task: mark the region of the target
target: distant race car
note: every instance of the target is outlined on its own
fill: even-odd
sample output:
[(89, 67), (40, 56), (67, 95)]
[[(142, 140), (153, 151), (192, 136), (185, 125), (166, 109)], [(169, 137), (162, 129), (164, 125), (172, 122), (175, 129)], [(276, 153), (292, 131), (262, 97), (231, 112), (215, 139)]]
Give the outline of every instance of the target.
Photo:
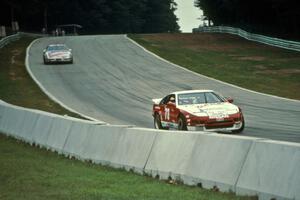
[(206, 131), (229, 131), (239, 133), (243, 131), (245, 124), (243, 114), (240, 108), (232, 103), (233, 99), (229, 98), (225, 98), (211, 90), (190, 90), (186, 91), (174, 92), (161, 99), (153, 99), (153, 110), (152, 114), (154, 118), (154, 125), (156, 129), (165, 129), (174, 128), (180, 130), (191, 130), (195, 131), (199, 130)]
[(44, 64), (57, 63), (68, 63), (72, 64), (73, 62), (73, 60), (72, 49), (70, 49), (64, 44), (49, 44), (43, 51), (43, 56)]

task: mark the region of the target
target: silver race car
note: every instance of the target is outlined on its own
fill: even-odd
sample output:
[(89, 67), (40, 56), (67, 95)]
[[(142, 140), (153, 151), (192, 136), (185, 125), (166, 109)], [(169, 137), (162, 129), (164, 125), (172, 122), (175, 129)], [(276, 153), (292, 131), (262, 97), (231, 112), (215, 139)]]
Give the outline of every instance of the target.
[(72, 64), (73, 62), (73, 60), (72, 49), (68, 48), (65, 44), (49, 44), (43, 51), (43, 56), (44, 64), (57, 63), (68, 63)]

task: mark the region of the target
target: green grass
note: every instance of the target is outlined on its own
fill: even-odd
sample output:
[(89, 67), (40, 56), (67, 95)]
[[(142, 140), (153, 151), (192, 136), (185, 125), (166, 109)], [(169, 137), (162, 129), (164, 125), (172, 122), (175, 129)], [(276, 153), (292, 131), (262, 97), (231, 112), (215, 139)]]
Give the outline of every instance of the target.
[(132, 173), (92, 164), (68, 159), (55, 153), (41, 149), (35, 148), (31, 146), (0, 134), (0, 199), (11, 200), (16, 199), (31, 200), (56, 199), (54, 200), (65, 199), (92, 199), (115, 200), (132, 200), (136, 199), (155, 200), (182, 200), (180, 199), (189, 200), (212, 199), (216, 200), (243, 199), (257, 199), (254, 197), (239, 197), (229, 193), (214, 192), (209, 190), (205, 190), (198, 187), (192, 187), (181, 185), (174, 185), (145, 176), (136, 175)]
[(234, 36), (226, 34), (213, 34), (203, 33), (201, 34), (164, 34), (132, 35), (128, 36), (133, 39), (146, 48), (165, 59), (198, 73), (249, 89), (275, 95), (289, 98), (300, 99), (300, 52), (291, 51), (273, 47), (253, 42)]
[(31, 108), (42, 110), (58, 114), (71, 116), (81, 118), (79, 115), (70, 112), (48, 98), (40, 89), (31, 78), (27, 72), (24, 62), (25, 62), (26, 50), (27, 46), (36, 38), (30, 37), (24, 37), (19, 40), (11, 43), (0, 49), (0, 99), (12, 104), (21, 106)]

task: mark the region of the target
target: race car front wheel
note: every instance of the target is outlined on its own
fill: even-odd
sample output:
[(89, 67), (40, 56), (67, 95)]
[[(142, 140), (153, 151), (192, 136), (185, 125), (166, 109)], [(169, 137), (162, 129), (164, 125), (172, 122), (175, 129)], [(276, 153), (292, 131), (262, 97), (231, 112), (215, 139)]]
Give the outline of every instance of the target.
[(44, 56), (43, 60), (45, 65), (49, 64), (48, 63), (48, 62)]
[(236, 130), (233, 130), (232, 133), (240, 133), (244, 130), (245, 124), (244, 118), (242, 121), (242, 125), (240, 129)]

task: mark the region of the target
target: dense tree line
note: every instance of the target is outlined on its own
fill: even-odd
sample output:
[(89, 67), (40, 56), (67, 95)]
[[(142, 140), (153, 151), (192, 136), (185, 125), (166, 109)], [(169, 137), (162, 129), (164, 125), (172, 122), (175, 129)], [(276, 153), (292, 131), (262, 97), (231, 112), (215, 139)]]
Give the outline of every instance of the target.
[(249, 31), (261, 33), (270, 35), (281, 36), (300, 39), (300, 11), (299, 2), (296, 0), (195, 0), (195, 6), (202, 9), (207, 19), (212, 20), (214, 25), (228, 25), (243, 28)]
[(146, 33), (169, 32), (178, 32), (179, 28), (176, 17), (174, 13), (177, 5), (173, 0), (25, 0), (3, 0), (0, 9), (0, 25), (10, 26), (11, 21), (18, 21), (21, 29), (30, 31), (33, 30), (38, 31), (45, 27), (50, 30), (61, 24), (79, 24), (83, 26), (83, 31), (87, 33)]

